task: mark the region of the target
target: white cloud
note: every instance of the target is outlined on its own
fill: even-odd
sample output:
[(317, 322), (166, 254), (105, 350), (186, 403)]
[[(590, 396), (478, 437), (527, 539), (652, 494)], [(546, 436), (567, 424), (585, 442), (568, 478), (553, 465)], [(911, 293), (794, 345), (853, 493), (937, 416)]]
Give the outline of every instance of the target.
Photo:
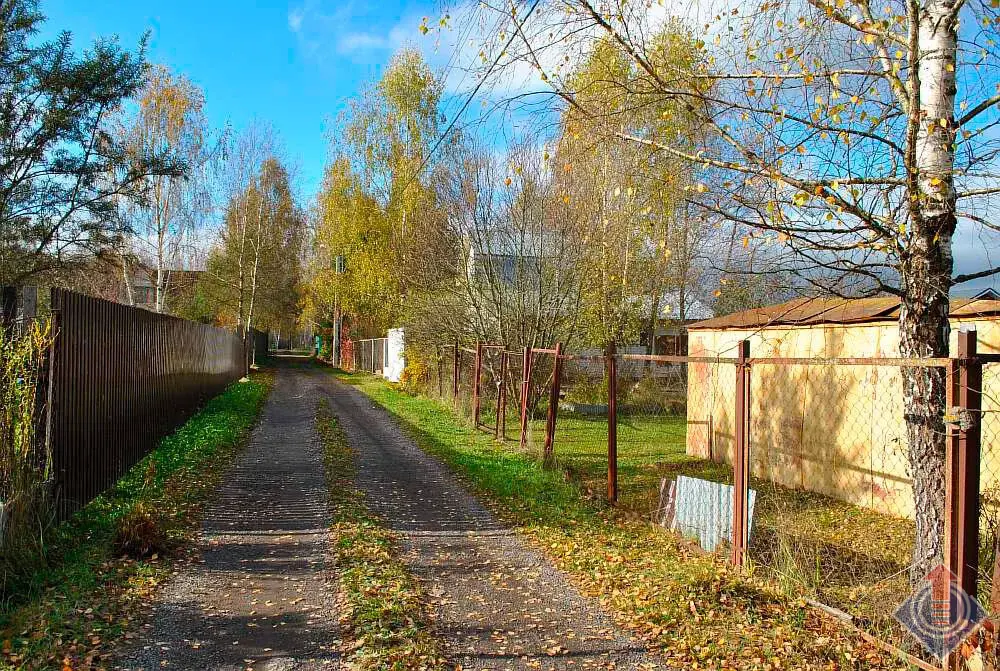
[(297, 33), (301, 30), (304, 13), (302, 9), (291, 9), (288, 14), (288, 27), (293, 33)]
[(337, 41), (337, 50), (343, 53), (347, 53), (364, 50), (387, 50), (392, 48), (391, 42), (387, 36), (376, 35), (368, 32), (358, 32), (343, 34)]

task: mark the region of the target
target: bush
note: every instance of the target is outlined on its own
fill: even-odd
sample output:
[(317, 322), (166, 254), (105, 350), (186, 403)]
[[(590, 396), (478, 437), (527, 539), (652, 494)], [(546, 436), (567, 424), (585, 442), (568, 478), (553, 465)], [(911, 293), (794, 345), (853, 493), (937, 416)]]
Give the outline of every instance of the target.
[(49, 322), (31, 324), (21, 336), (13, 336), (0, 329), (0, 508), (0, 563), (21, 561), (40, 550), (40, 532), (49, 526), (52, 518), (48, 488), (51, 475), (51, 456), (41, 449), (36, 438), (36, 425), (40, 412), (36, 390), (42, 358), (50, 342)]
[(113, 546), (114, 556), (144, 559), (157, 554), (166, 554), (172, 547), (166, 528), (166, 520), (160, 509), (146, 501), (139, 501), (118, 520)]
[(161, 507), (154, 504), (148, 496), (156, 486), (156, 469), (155, 462), (150, 460), (145, 476), (143, 490), (147, 495), (135, 502), (131, 508), (117, 520), (115, 534), (112, 544), (112, 550), (115, 556), (137, 559), (144, 559), (156, 554), (165, 554), (172, 547), (167, 533), (168, 520)]

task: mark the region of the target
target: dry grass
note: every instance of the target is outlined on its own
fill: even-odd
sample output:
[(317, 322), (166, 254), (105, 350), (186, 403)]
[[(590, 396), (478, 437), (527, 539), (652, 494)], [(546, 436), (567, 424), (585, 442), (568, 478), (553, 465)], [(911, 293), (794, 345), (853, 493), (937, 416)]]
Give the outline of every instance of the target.
[(42, 550), (40, 545), (52, 518), (48, 494), (48, 481), (51, 475), (51, 455), (44, 452), (36, 439), (36, 423), (40, 414), (36, 389), (43, 355), (50, 342), (49, 322), (33, 323), (19, 337), (0, 329), (0, 577), (6, 576), (12, 566), (27, 563)]

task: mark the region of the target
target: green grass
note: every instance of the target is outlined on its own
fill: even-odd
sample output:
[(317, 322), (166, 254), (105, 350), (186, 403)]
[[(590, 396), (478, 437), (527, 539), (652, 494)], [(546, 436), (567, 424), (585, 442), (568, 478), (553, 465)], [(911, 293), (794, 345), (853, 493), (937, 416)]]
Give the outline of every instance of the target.
[(79, 668), (99, 664), (113, 642), (130, 635), (130, 614), (170, 572), (171, 558), (154, 556), (147, 560), (116, 559), (112, 550), (120, 519), (138, 506), (158, 510), (167, 537), (181, 545), (195, 529), (205, 502), (213, 495), (222, 476), (256, 419), (271, 385), (270, 374), (255, 374), (250, 381), (231, 385), (127, 473), (113, 488), (98, 497), (65, 523), (55, 528), (47, 539), (45, 554), (33, 570), (8, 574), (0, 607), (0, 670), (17, 669)]
[[(595, 447), (603, 429), (598, 422), (567, 429), (579, 439), (555, 442), (559, 468), (543, 469), (533, 450), (523, 454), (514, 447), (498, 444), (484, 431), (474, 429), (447, 404), (399, 391), (370, 376), (337, 374), (394, 414), (422, 448), (444, 459), (499, 513), (526, 535), (561, 568), (571, 574), (584, 592), (599, 598), (625, 627), (662, 646), (670, 661), (680, 668), (897, 668), (900, 664), (797, 600), (787, 598), (767, 582), (734, 573), (721, 558), (701, 552), (683, 540), (654, 528), (632, 510), (605, 507), (599, 495), (588, 496), (588, 479), (596, 481), (604, 469)], [(623, 475), (637, 491), (646, 482), (657, 483), (663, 452), (654, 447), (622, 454)], [(701, 468), (681, 455), (678, 429), (674, 423), (674, 452), (681, 467)], [(584, 477), (567, 477), (567, 471)]]
[(424, 593), (399, 557), (399, 539), (365, 506), (362, 494), (355, 488), (352, 452), (327, 403), (323, 399), (317, 411), (317, 427), (324, 441), (326, 470), (329, 483), (334, 522), (332, 530), (337, 561), (337, 571), (345, 608), (341, 620), (348, 636), (344, 646), (345, 659), (351, 668), (360, 671), (414, 671), (445, 669), (439, 643), (432, 632)]

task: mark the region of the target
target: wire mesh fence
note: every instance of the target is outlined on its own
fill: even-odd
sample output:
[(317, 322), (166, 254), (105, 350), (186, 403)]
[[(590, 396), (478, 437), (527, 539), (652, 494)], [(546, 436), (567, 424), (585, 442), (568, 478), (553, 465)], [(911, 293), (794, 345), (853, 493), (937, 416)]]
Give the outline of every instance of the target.
[[(914, 501), (903, 396), (903, 378), (907, 373), (945, 378), (946, 370), (938, 367), (909, 368), (875, 361), (856, 365), (833, 365), (820, 362), (774, 363), (754, 362), (751, 373), (750, 480), (757, 502), (747, 555), (755, 570), (792, 594), (807, 596), (848, 613), (867, 630), (903, 649), (918, 647), (893, 618), (893, 607), (908, 598), (915, 544)], [(927, 490), (938, 501), (926, 502), (937, 510), (944, 510), (944, 487)], [(944, 446), (943, 423), (936, 432), (939, 445)]]
[(388, 343), (388, 338), (376, 338), (374, 339), (365, 339), (356, 341), (353, 352), (353, 360), (354, 370), (376, 374), (381, 374), (384, 368)]
[[(957, 360), (748, 358), (688, 357), (590, 351), (564, 355), (558, 348), (521, 351), (483, 346), (459, 349), (457, 409), (471, 421), (478, 401), (480, 429), (564, 472), (592, 500), (606, 499), (693, 539), (706, 550), (722, 552), (786, 593), (815, 600), (851, 618), (854, 624), (916, 656), (919, 647), (893, 618), (894, 608), (908, 598), (919, 575), (914, 559), (921, 536), (914, 520), (921, 505), (946, 518), (965, 484), (954, 485), (947, 501), (941, 455), (956, 453), (958, 436), (971, 430), (951, 416), (955, 407), (925, 423), (924, 443), (938, 466), (923, 475), (915, 497), (913, 467), (915, 402), (902, 391), (930, 380), (942, 400)], [(982, 493), (977, 530), (979, 598), (987, 605), (992, 602), (1000, 516), (1000, 401), (990, 392), (1000, 384), (1000, 363), (989, 363), (982, 372)], [(441, 383), (454, 382), (454, 355), (441, 355)]]
[(983, 366), (981, 404), (981, 501), (979, 516), (980, 547), (978, 573), (978, 595), (980, 600), (993, 616), (1000, 615), (1000, 570), (998, 550), (1000, 543), (1000, 363), (989, 363)]

